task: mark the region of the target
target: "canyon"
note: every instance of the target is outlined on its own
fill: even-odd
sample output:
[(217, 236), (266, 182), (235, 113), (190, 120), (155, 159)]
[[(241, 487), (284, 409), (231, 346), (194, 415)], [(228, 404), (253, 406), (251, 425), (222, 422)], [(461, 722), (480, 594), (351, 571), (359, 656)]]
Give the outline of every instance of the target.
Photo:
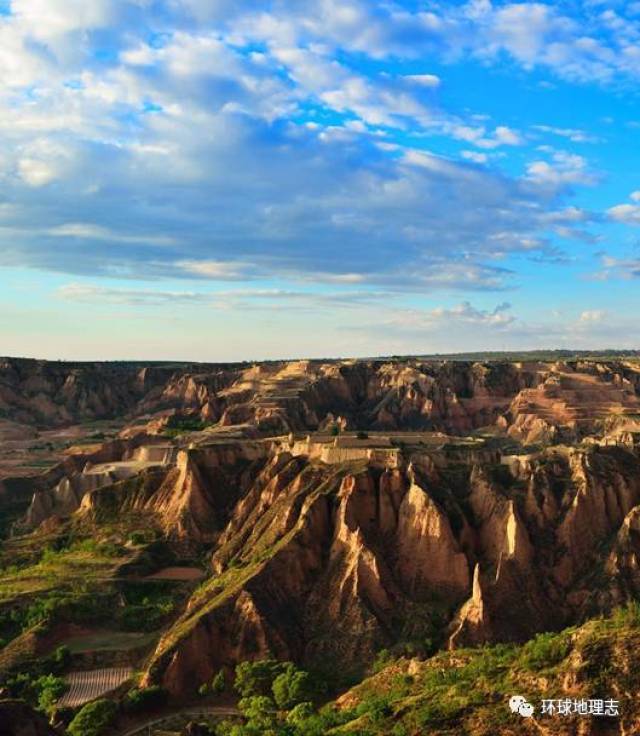
[[(297, 663), (343, 689), (367, 675), (381, 650), (425, 662), (438, 653), (518, 643), (607, 615), (640, 595), (640, 363), (634, 360), (508, 361), (475, 362), (413, 359), (275, 362), (252, 364), (72, 364), (0, 359), (0, 511), (4, 533), (3, 564), (26, 539), (57, 545), (62, 537), (85, 535), (122, 548), (122, 557), (104, 577), (106, 586), (162, 572), (168, 560), (198, 559), (203, 573), (160, 625), (153, 642), (129, 663), (141, 670), (141, 687), (161, 686), (176, 703), (186, 701), (221, 670), (231, 678), (238, 662), (271, 658)], [(20, 577), (4, 573), (0, 612), (38, 597), (38, 592), (14, 594)], [(8, 642), (0, 658), (0, 670), (11, 671), (25, 649), (26, 631)], [(51, 437), (46, 462), (35, 471), (15, 458)], [(33, 645), (37, 655), (65, 637), (54, 626)]]

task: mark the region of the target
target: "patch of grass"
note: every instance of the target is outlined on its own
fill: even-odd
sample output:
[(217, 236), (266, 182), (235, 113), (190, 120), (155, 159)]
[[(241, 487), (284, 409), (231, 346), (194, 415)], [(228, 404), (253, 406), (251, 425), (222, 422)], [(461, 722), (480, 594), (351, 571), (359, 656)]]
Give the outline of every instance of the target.
[(542, 633), (538, 635), (523, 646), (519, 658), (519, 664), (525, 669), (534, 672), (539, 671), (553, 667), (565, 659), (571, 647), (570, 634), (564, 632), (559, 634), (549, 633)]
[(173, 438), (178, 437), (185, 433), (202, 431), (210, 426), (214, 426), (213, 423), (202, 420), (198, 417), (189, 417), (174, 415), (169, 418), (163, 433), (166, 437)]

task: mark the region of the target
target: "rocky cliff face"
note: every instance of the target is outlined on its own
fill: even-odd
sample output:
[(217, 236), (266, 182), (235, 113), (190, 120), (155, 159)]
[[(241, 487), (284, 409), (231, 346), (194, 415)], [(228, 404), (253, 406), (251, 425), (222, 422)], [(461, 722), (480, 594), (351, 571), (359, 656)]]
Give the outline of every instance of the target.
[(414, 361), (397, 362), (365, 361), (274, 363), (253, 365), (209, 365), (71, 364), (11, 359), (0, 360), (0, 413), (13, 421), (48, 426), (123, 415), (138, 416), (171, 409), (199, 414), (203, 421), (228, 426), (248, 423), (268, 432), (285, 432), (319, 428), (338, 420), (343, 427), (394, 430), (428, 429), (463, 434), (476, 428), (493, 425), (509, 428), (515, 439), (551, 439), (559, 428), (576, 436), (593, 428), (594, 424), (613, 415), (619, 418), (636, 414), (640, 409), (635, 389), (640, 383), (640, 370), (635, 364), (619, 362), (593, 364), (579, 362), (555, 364), (523, 363), (481, 363)]
[[(231, 668), (238, 660), (274, 654), (320, 668), (350, 662), (355, 670), (371, 661), (377, 649), (436, 635), (449, 648), (499, 641), (522, 641), (541, 631), (576, 622), (628, 598), (637, 588), (636, 506), (640, 501), (640, 462), (633, 452), (616, 448), (593, 448), (583, 451), (548, 450), (514, 474), (505, 466), (483, 467), (457, 462), (457, 487), (453, 487), (445, 456), (421, 452), (409, 453), (402, 468), (373, 467), (364, 462), (326, 466), (270, 447), (270, 455), (243, 476), (245, 484), (217, 518), (220, 531), (212, 561), (213, 578), (192, 599), (186, 611), (160, 641), (146, 679), (160, 682), (176, 695), (186, 694), (221, 667)], [(191, 460), (195, 468), (202, 460), (194, 451)], [(615, 540), (608, 555), (602, 552)]]

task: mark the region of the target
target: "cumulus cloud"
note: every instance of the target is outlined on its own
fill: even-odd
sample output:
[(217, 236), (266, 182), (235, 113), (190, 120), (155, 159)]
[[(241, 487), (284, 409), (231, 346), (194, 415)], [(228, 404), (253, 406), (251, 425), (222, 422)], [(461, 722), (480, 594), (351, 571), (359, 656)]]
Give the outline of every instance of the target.
[(550, 161), (540, 160), (533, 161), (527, 165), (527, 179), (536, 184), (554, 189), (573, 184), (591, 185), (595, 183), (596, 179), (593, 173), (589, 170), (587, 160), (579, 155), (563, 151), (557, 151), (552, 154)]
[[(456, 9), (445, 3), (415, 13), (397, 4), (373, 4), (355, 0), (288, 3), (244, 0), (233, 4), (192, 0), (76, 3), (14, 0), (11, 16), (0, 18), (0, 78), (10, 80), (0, 95), (1, 178), (10, 209), (3, 210), (2, 229), (11, 246), (0, 251), (0, 265), (37, 267), (65, 273), (144, 279), (171, 278), (227, 281), (264, 278), (380, 286), (426, 293), (446, 289), (497, 290), (511, 287), (514, 273), (498, 261), (510, 254), (550, 254), (550, 245), (540, 234), (549, 224), (545, 214), (551, 195), (556, 209), (571, 186), (592, 182), (587, 161), (575, 155), (556, 153), (547, 161), (532, 161), (524, 178), (482, 166), (505, 150), (526, 144), (528, 135), (513, 126), (439, 108), (440, 78), (413, 64), (411, 74), (395, 70), (368, 74), (349, 57), (357, 51), (383, 64), (391, 56), (412, 60), (433, 53), (448, 61), (456, 48), (473, 56), (485, 47), (487, 63), (505, 51), (524, 64), (535, 64), (549, 38), (572, 39), (579, 31), (550, 6), (496, 6), (478, 1)], [(431, 136), (448, 136), (464, 149), (446, 158), (426, 150)], [(569, 234), (580, 222), (567, 216), (562, 224)]]
[(491, 311), (475, 309), (469, 302), (464, 302), (450, 309), (439, 308), (427, 313), (429, 319), (433, 321), (441, 321), (458, 320), (474, 324), (490, 325), (496, 327), (502, 327), (511, 323), (516, 319), (510, 312), (511, 306), (507, 301), (498, 305)]
[(487, 131), (484, 126), (476, 127), (454, 124), (446, 127), (453, 137), (484, 149), (493, 149), (503, 146), (517, 146), (522, 145), (523, 139), (519, 133), (506, 126), (497, 126), (493, 132)]
[(633, 204), (625, 203), (613, 206), (607, 210), (607, 214), (611, 220), (622, 223), (635, 226), (640, 226), (640, 191), (635, 191), (630, 194), (630, 199)]

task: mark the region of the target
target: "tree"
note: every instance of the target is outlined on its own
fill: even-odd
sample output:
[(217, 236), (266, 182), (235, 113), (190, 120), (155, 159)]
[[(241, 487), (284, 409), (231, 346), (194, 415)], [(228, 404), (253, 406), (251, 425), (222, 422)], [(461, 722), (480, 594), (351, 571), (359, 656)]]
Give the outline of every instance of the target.
[(291, 709), (286, 718), (286, 722), (295, 726), (300, 726), (314, 715), (314, 711), (313, 704), (307, 700), (299, 703)]
[(117, 705), (112, 701), (104, 699), (100, 699), (84, 705), (71, 722), (67, 730), (68, 736), (101, 736), (114, 720), (117, 712)]
[(234, 687), (239, 694), (243, 697), (248, 697), (256, 695), (270, 695), (273, 682), (278, 675), (284, 670), (287, 663), (282, 663), (275, 660), (259, 660), (252, 662), (242, 662), (236, 666)]
[(246, 726), (250, 733), (252, 729), (263, 731), (271, 729), (275, 730), (278, 724), (277, 712), (273, 700), (266, 696), (252, 696), (241, 699), (238, 704), (240, 709), (247, 720)]
[(305, 671), (297, 669), (292, 663), (287, 663), (287, 669), (279, 675), (273, 680), (272, 690), (275, 701), (280, 708), (287, 710), (304, 701), (310, 700), (313, 696), (314, 687), (312, 679), (309, 673)]
[(43, 711), (49, 714), (54, 710), (56, 702), (64, 693), (68, 687), (63, 679), (52, 674), (39, 677), (34, 683), (34, 687), (38, 695), (38, 708)]
[(223, 670), (220, 670), (214, 677), (211, 683), (211, 691), (215, 694), (220, 694), (224, 692), (226, 688), (226, 680), (225, 675)]

